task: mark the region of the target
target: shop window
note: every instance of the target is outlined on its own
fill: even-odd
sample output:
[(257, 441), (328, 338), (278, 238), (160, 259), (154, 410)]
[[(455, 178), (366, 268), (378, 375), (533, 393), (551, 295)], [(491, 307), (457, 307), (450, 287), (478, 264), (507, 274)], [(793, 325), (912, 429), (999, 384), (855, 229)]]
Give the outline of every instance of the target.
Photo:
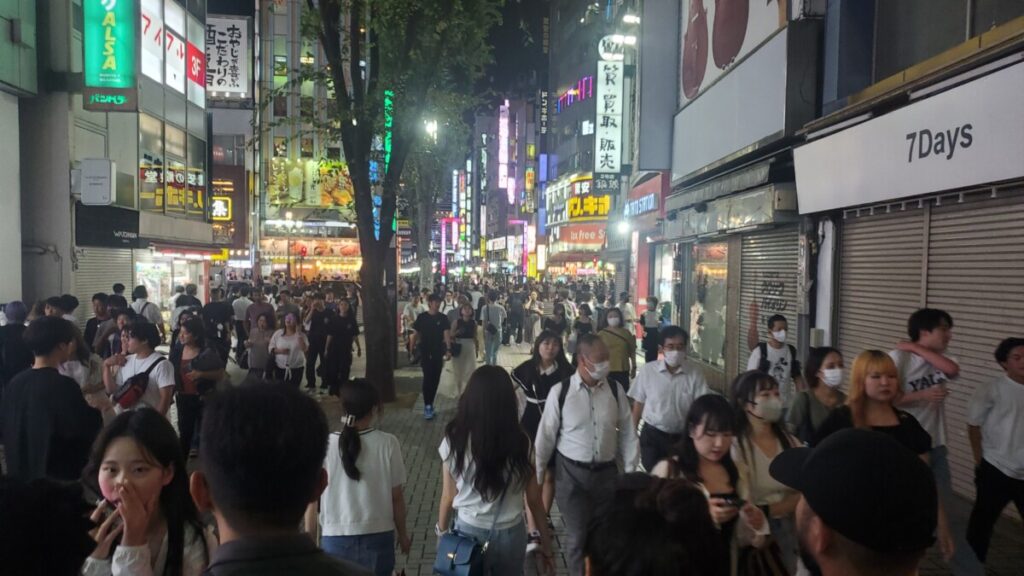
[(164, 123), (158, 119), (144, 114), (139, 114), (139, 209), (160, 213), (164, 212), (165, 196), (164, 149)]
[(688, 297), (688, 311), (690, 342), (690, 355), (709, 365), (724, 369), (726, 340), (727, 306), (728, 243), (694, 244), (691, 250), (690, 269), (693, 291)]
[(965, 41), (967, 34), (967, 0), (889, 0), (876, 3), (876, 34), (874, 80), (879, 81), (928, 59)]
[(972, 36), (977, 36), (1019, 17), (1024, 16), (1024, 3), (1020, 0), (973, 0)]
[(287, 96), (282, 94), (278, 94), (273, 97), (273, 112), (275, 117), (288, 117)]
[(278, 136), (274, 138), (274, 157), (279, 157), (286, 158), (288, 155), (288, 141), (287, 137)]
[(187, 169), (186, 156), (187, 146), (187, 140), (185, 131), (166, 123), (165, 128), (166, 178), (166, 213), (185, 215), (186, 211)]
[(189, 135), (188, 140), (188, 160), (186, 184), (187, 184), (185, 202), (186, 210), (188, 218), (206, 220), (206, 157), (207, 147), (204, 141), (194, 136)]

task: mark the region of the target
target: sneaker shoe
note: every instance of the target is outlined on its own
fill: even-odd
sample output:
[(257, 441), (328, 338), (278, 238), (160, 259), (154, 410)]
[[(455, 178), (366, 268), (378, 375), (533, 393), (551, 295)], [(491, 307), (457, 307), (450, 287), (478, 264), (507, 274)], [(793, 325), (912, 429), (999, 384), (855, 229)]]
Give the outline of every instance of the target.
[(424, 408), (424, 420), (432, 420), (435, 416), (434, 409), (432, 405), (426, 405)]
[(528, 538), (528, 543), (526, 547), (526, 553), (530, 554), (534, 553), (540, 549), (541, 545), (541, 537), (540, 532), (535, 530), (530, 532)]

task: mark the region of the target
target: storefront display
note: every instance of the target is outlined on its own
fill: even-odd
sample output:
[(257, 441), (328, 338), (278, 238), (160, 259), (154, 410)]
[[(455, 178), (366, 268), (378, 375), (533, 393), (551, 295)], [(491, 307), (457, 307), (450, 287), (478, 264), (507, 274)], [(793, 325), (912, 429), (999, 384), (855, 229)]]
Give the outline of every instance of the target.
[(694, 289), (689, 296), (688, 309), (688, 329), (690, 336), (690, 355), (711, 366), (721, 369), (725, 368), (725, 350), (727, 339), (727, 314), (728, 242), (718, 242), (706, 244), (692, 244), (690, 261), (691, 265), (690, 272)]

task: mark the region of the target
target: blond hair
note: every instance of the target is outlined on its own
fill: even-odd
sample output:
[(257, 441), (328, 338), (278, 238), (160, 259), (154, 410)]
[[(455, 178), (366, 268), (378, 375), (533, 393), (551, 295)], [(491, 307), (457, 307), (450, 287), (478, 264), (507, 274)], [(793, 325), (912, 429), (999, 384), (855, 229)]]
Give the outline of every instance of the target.
[[(846, 403), (850, 408), (854, 427), (859, 428), (867, 428), (866, 408), (868, 400), (865, 383), (867, 376), (873, 372), (881, 372), (899, 380), (899, 371), (893, 359), (887, 354), (879, 350), (866, 350), (858, 355), (852, 365), (848, 395)], [(897, 382), (897, 394), (893, 401), (898, 399), (903, 394)]]

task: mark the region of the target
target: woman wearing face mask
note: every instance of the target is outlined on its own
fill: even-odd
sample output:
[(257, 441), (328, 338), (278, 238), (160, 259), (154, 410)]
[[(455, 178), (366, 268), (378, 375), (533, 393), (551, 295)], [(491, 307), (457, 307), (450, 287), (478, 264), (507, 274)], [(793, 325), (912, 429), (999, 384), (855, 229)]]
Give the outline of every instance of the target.
[(791, 431), (804, 443), (810, 443), (815, 433), (832, 411), (846, 401), (846, 395), (838, 389), (843, 383), (844, 370), (843, 359), (839, 351), (830, 347), (811, 348), (805, 367), (808, 390), (797, 392), (792, 406), (787, 415), (787, 422)]
[(784, 450), (797, 446), (800, 442), (786, 432), (781, 421), (783, 409), (778, 382), (768, 374), (758, 371), (748, 371), (738, 376), (732, 385), (733, 405), (737, 417), (736, 441), (732, 448), (732, 456), (739, 471), (739, 482), (737, 488), (740, 498), (762, 508), (769, 520), (770, 531), (781, 551), (781, 557), (790, 575), (796, 571), (798, 551), (795, 531), (794, 512), (801, 495), (774, 479), (769, 473), (769, 467), (773, 459)]
[(409, 554), (412, 540), (407, 531), (403, 485), (406, 481), (406, 473), (398, 440), (394, 435), (377, 430), (373, 425), (379, 414), (380, 400), (376, 388), (366, 379), (357, 379), (341, 386), (340, 396), (344, 414), (342, 432), (332, 434), (324, 466), (328, 474), (329, 484), (317, 503), (310, 504), (306, 516), (306, 532), (315, 535), (318, 522), (322, 533), (321, 546), (328, 554), (360, 565), (372, 571), (377, 576), (390, 576), (394, 570), (396, 537), (403, 554)]
[(634, 337), (623, 325), (623, 316), (620, 308), (611, 308), (606, 313), (606, 319), (608, 326), (600, 331), (598, 335), (609, 350), (610, 373), (608, 377), (621, 385), (624, 391), (629, 391), (630, 379), (636, 377), (636, 342)]
[[(543, 331), (537, 338), (534, 344), (531, 358), (515, 368), (511, 375), (515, 385), (521, 414), (520, 423), (533, 443), (536, 438), (537, 432), (549, 392), (554, 385), (570, 377), (574, 370), (563, 353), (561, 337), (551, 332)], [(554, 499), (555, 482), (553, 468), (549, 466), (545, 472), (542, 488), (542, 500), (545, 513), (549, 515)], [(529, 533), (527, 551), (532, 552), (540, 546), (540, 533), (531, 510), (526, 507)]]
[(719, 574), (737, 574), (736, 551), (739, 546), (762, 545), (767, 529), (767, 521), (761, 509), (740, 499), (737, 492), (739, 472), (730, 452), (736, 428), (734, 411), (725, 398), (716, 394), (707, 394), (695, 400), (688, 413), (686, 420), (687, 433), (673, 447), (668, 458), (658, 463), (650, 473), (655, 476), (673, 479), (682, 478), (697, 484), (707, 497), (712, 518), (718, 528), (724, 549), (729, 550), (726, 567)]
[(461, 347), (458, 355), (452, 357), (449, 361), (456, 390), (456, 397), (460, 396), (467, 386), (470, 376), (477, 367), (478, 355), (483, 349), (481, 338), (481, 331), (476, 323), (472, 306), (467, 303), (459, 306), (459, 316), (452, 328), (452, 337)]
[[(902, 395), (897, 366), (888, 354), (877, 350), (869, 350), (862, 353), (854, 360), (850, 375), (849, 394), (845, 404), (834, 410), (818, 429), (811, 444), (816, 445), (833, 433), (846, 428), (867, 428), (890, 435), (927, 462), (931, 446), (931, 437), (911, 414), (895, 408), (894, 404)], [(940, 498), (938, 514), (938, 543), (943, 554), (948, 560), (953, 554), (953, 542), (947, 519)]]

